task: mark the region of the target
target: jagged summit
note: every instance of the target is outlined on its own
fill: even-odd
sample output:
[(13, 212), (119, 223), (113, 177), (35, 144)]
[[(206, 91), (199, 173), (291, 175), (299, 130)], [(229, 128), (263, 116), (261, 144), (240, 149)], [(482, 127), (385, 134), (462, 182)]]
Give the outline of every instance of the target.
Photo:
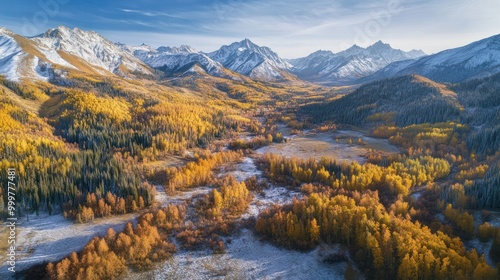
[(473, 78), (477, 78), (491, 75), (500, 71), (500, 35), (496, 35), (458, 48), (446, 50), (420, 59), (411, 61), (391, 64), (366, 79), (368, 81), (409, 74), (418, 74), (440, 82), (450, 82), (454, 83)]
[(163, 46), (156, 49), (159, 52), (161, 52), (173, 54), (182, 54), (180, 53), (188, 54), (193, 53), (197, 53), (199, 52), (190, 46), (186, 45), (182, 45), (178, 47), (167, 47)]
[(12, 34), (14, 33), (10, 30), (4, 27), (0, 27), (0, 34)]
[(210, 58), (221, 63), (225, 67), (235, 72), (254, 78), (266, 80), (271, 80), (282, 79), (285, 75), (281, 72), (290, 68), (291, 66), (288, 62), (281, 58), (269, 48), (264, 46), (259, 46), (248, 39), (245, 39), (239, 42), (235, 42), (229, 45), (224, 45), (218, 50), (208, 54)]
[(500, 72), (500, 35), (496, 35), (459, 48), (447, 50), (427, 57), (421, 50), (401, 51), (382, 41), (378, 41), (365, 48), (355, 45), (343, 51), (336, 53), (326, 50), (319, 50), (306, 57), (288, 60), (283, 59), (268, 47), (257, 45), (248, 38), (226, 45), (211, 53), (203, 53), (187, 45), (153, 48), (145, 44), (134, 46), (112, 42), (95, 32), (62, 26), (47, 30), (42, 34), (28, 38), (16, 34), (6, 28), (0, 27), (0, 74), (12, 80), (18, 80), (23, 78), (49, 80), (60, 74), (55, 73), (53, 69), (64, 72), (74, 70), (92, 74), (126, 76), (133, 73), (152, 74), (150, 67), (159, 68), (168, 73), (184, 72), (188, 69), (195, 69), (197, 73), (203, 71), (212, 76), (238, 78), (239, 74), (255, 79), (270, 81), (296, 79), (291, 73), (306, 81), (337, 85), (349, 85), (362, 83), (378, 79), (407, 74), (419, 74), (441, 82), (456, 82), (472, 78), (487, 76)]
[(292, 71), (299, 77), (308, 81), (339, 85), (355, 83), (359, 79), (372, 74), (393, 62), (417, 58), (426, 55), (420, 51), (403, 52), (402, 50), (394, 49), (388, 44), (379, 41), (366, 48), (361, 47), (356, 44), (345, 50), (335, 54), (331, 52), (318, 51), (306, 57), (297, 59), (290, 61), (293, 65)]

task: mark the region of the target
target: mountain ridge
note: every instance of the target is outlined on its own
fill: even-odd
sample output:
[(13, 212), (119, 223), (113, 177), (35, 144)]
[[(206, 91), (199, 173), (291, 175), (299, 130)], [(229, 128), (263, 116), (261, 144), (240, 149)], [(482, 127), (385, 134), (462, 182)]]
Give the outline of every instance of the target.
[(422, 75), (439, 82), (449, 82), (454, 83), (477, 78), (485, 77), (500, 72), (500, 34), (477, 41), (473, 42), (461, 47), (446, 50), (416, 60), (391, 64), (362, 80), (362, 82), (367, 82), (390, 77), (411, 74), (417, 74)]
[(114, 74), (122, 76), (126, 76), (135, 72), (148, 75), (152, 75), (150, 68), (145, 64), (128, 53), (120, 50), (115, 44), (93, 31), (86, 31), (75, 28), (71, 29), (63, 26), (59, 26), (34, 37), (25, 37), (16, 34), (5, 28), (0, 29), (0, 74), (4, 75), (9, 79), (15, 81), (26, 79), (43, 80), (47, 81), (59, 77), (65, 77), (67, 72), (75, 70), (92, 74), (107, 75)]
[(267, 80), (276, 80), (285, 78), (286, 75), (281, 71), (288, 70), (291, 66), (287, 61), (279, 57), (277, 53), (273, 52), (270, 48), (263, 46), (258, 46), (248, 39), (245, 39), (239, 42), (235, 42), (229, 45), (225, 45), (215, 51), (207, 54), (209, 57), (216, 61), (220, 62), (222, 65), (230, 70), (252, 78)]
[(394, 49), (388, 44), (379, 41), (365, 48), (355, 45), (345, 50), (338, 53), (334, 53), (330, 51), (318, 51), (313, 53), (306, 57), (295, 59), (292, 61), (293, 67), (291, 71), (302, 79), (312, 82), (335, 85), (343, 85), (356, 83), (358, 79), (368, 76), (383, 68), (391, 63), (418, 57), (425, 55), (422, 51), (414, 50), (407, 52), (398, 49)]
[(421, 50), (401, 51), (380, 40), (365, 48), (356, 45), (337, 53), (327, 50), (318, 50), (305, 57), (293, 59), (284, 59), (268, 47), (258, 45), (247, 39), (221, 46), (218, 50), (208, 53), (199, 51), (187, 45), (153, 48), (147, 45), (133, 46), (112, 42), (95, 32), (60, 26), (48, 30), (42, 34), (28, 38), (14, 33), (6, 28), (0, 27), (0, 74), (11, 80), (29, 79), (49, 81), (58, 77), (66, 77), (68, 71), (79, 71), (90, 74), (105, 75), (132, 76), (136, 73), (154, 76), (152, 68), (160, 69), (169, 76), (181, 75), (188, 69), (190, 73), (206, 73), (212, 76), (240, 80), (245, 76), (255, 80), (275, 82), (300, 80), (327, 85), (356, 85), (387, 78), (411, 74), (418, 74), (440, 82), (455, 82), (488, 76), (500, 72), (500, 34), (474, 42), (462, 47), (447, 50), (427, 56)]

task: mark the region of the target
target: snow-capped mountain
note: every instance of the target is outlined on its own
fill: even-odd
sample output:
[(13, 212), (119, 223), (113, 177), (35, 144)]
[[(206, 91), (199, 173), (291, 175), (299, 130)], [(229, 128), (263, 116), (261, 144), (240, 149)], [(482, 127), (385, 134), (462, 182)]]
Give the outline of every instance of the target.
[[(203, 71), (211, 75), (220, 77), (225, 76), (224, 67), (219, 63), (213, 60), (205, 54), (197, 51), (192, 47), (185, 45), (178, 47), (160, 47), (156, 49), (146, 45), (136, 46), (129, 46), (121, 44), (117, 44), (120, 48), (129, 52), (142, 61), (151, 67), (160, 69), (168, 73), (172, 73), (188, 71), (196, 69), (194, 72), (198, 72)], [(193, 68), (196, 64), (200, 67)]]
[(208, 54), (208, 56), (214, 60), (220, 62), (225, 67), (233, 71), (256, 79), (269, 80), (275, 80), (282, 79), (287, 75), (283, 71), (288, 69), (292, 66), (288, 62), (281, 58), (268, 47), (261, 47), (255, 44), (248, 39), (245, 39), (240, 42), (236, 42), (229, 45), (224, 45), (218, 50)]
[(422, 51), (414, 50), (407, 52), (393, 48), (388, 44), (379, 41), (366, 49), (355, 45), (348, 49), (336, 54), (330, 51), (318, 51), (306, 57), (297, 59), (289, 60), (293, 66), (291, 71), (301, 78), (308, 81), (339, 85), (354, 83), (359, 79), (372, 74), (393, 62), (417, 58), (426, 55)]
[(21, 62), (23, 62), (26, 54), (22, 52), (22, 49), (14, 38), (15, 35), (9, 30), (4, 28), (0, 28), (0, 74), (5, 76), (8, 80), (18, 80), (21, 75), (21, 70), (29, 65), (22, 65)]
[(57, 27), (35, 37), (27, 38), (16, 34), (4, 28), (0, 29), (0, 75), (5, 75), (8, 79), (17, 81), (23, 78), (39, 80), (48, 80), (65, 72), (72, 70), (95, 74), (106, 75), (116, 74), (122, 76), (126, 76), (131, 73), (136, 72), (144, 74), (151, 74), (150, 68), (144, 63), (127, 52), (122, 50), (113, 43), (93, 31), (84, 31), (77, 28)]
[(416, 60), (390, 64), (365, 80), (369, 81), (407, 74), (418, 74), (439, 82), (450, 82), (454, 83), (474, 78), (478, 78), (488, 76), (500, 72), (500, 34), (461, 47), (447, 50)]
[[(31, 39), (39, 47), (46, 52), (53, 53), (57, 53), (61, 56), (68, 54), (94, 66), (104, 69), (112, 73), (119, 74), (124, 74), (123, 69), (134, 72), (135, 71), (147, 74), (150, 73), (148, 67), (127, 52), (123, 51), (112, 42), (93, 31), (84, 31), (77, 28), (72, 29), (61, 26), (55, 29), (51, 29), (44, 33)], [(71, 60), (71, 58), (67, 58), (66, 61)]]
[(255, 79), (270, 81), (295, 79), (291, 73), (306, 81), (337, 85), (357, 84), (390, 77), (409, 74), (418, 74), (440, 82), (459, 82), (468, 79), (487, 76), (500, 72), (500, 35), (490, 37), (459, 48), (447, 50), (427, 57), (422, 51), (414, 50), (407, 52), (395, 49), (380, 41), (366, 48), (355, 46), (338, 53), (327, 51), (318, 51), (306, 57), (285, 61), (269, 48), (256, 45), (247, 39), (223, 46), (219, 50), (209, 53), (200, 52), (189, 46), (153, 48), (147, 45), (131, 46), (113, 43), (95, 32), (61, 26), (34, 37), (29, 38), (18, 35), (4, 28), (0, 28), (0, 74), (10, 80), (18, 81), (23, 79), (40, 80), (49, 80), (59, 77), (64, 77), (68, 71), (79, 71), (89, 74), (131, 76), (135, 73), (153, 75), (151, 68), (161, 69), (168, 74), (197, 73), (206, 73), (213, 76), (237, 79), (243, 79), (239, 74)]

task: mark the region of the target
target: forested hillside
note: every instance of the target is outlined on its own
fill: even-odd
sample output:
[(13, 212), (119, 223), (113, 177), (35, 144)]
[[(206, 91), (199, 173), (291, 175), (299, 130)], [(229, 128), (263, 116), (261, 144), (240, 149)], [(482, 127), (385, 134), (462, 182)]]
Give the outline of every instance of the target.
[(379, 81), (364, 85), (342, 98), (326, 103), (320, 103), (303, 107), (301, 112), (312, 116), (314, 122), (319, 122), (329, 120), (339, 123), (359, 126), (371, 121), (394, 121), (399, 127), (414, 124), (443, 122), (458, 119), (461, 107), (456, 98), (456, 94), (442, 85), (417, 75), (412, 76), (405, 76)]
[[(151, 81), (136, 82), (119, 79), (77, 77), (66, 86), (42, 84), (15, 83), (2, 79), (1, 94), (1, 128), (3, 136), (0, 145), (3, 157), (0, 166), (3, 172), (12, 167), (19, 171), (19, 195), (20, 206), (18, 210), (20, 214), (36, 211), (62, 212), (79, 220), (108, 215), (135, 211), (152, 204), (154, 191), (141, 174), (141, 162), (154, 160), (168, 154), (181, 154), (188, 149), (196, 147), (205, 147), (216, 139), (224, 138), (247, 122), (246, 118), (236, 117), (239, 108), (230, 104), (226, 107), (223, 100), (206, 102), (202, 96), (152, 84)], [(2, 195), (2, 202), (6, 202), (6, 197)], [(6, 193), (4, 189), (0, 195)]]
[[(349, 87), (325, 87), (300, 81), (281, 68), (283, 78), (270, 82), (223, 69), (225, 75), (212, 75), (189, 63), (172, 73), (148, 68), (137, 61), (148, 73), (114, 72), (85, 71), (60, 66), (61, 75), (46, 80), (10, 79), (0, 76), (0, 174), (7, 174), (10, 167), (16, 169), (16, 216), (44, 220), (55, 216), (72, 225), (95, 227), (89, 238), (70, 250), (23, 272), (28, 280), (32, 273), (43, 279), (121, 279), (130, 273), (139, 278), (150, 277), (142, 272), (152, 270), (163, 275), (162, 266), (175, 264), (176, 254), (182, 254), (183, 265), (190, 266), (192, 251), (195, 258), (230, 253), (223, 257), (231, 258), (236, 252), (230, 243), (243, 244), (254, 237), (258, 242), (250, 246), (281, 246), (309, 257), (326, 253), (319, 261), (327, 268), (336, 263), (342, 263), (348, 280), (363, 276), (369, 279), (499, 279), (500, 231), (498, 225), (500, 202), (500, 74), (452, 84), (438, 83), (420, 75), (405, 75)], [(35, 232), (23, 239), (31, 241), (22, 253), (31, 258), (41, 242)], [(6, 219), (8, 184), (2, 184), (0, 191), (0, 217)], [(232, 277), (225, 269), (213, 269), (205, 259), (201, 269), (212, 269), (211, 277)], [(99, 221), (127, 219), (107, 231), (99, 231)], [(121, 46), (122, 57), (135, 60)], [(236, 47), (230, 59), (237, 61), (239, 51)]]

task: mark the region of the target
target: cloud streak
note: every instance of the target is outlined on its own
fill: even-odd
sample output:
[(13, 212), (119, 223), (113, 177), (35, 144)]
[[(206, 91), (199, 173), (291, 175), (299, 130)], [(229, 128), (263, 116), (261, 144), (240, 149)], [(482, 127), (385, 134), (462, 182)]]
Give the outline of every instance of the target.
[[(142, 1), (116, 0), (103, 1), (89, 0), (84, 2), (78, 1), (71, 1), (63, 7), (57, 16), (52, 17), (46, 26), (68, 25), (100, 32), (114, 40), (132, 44), (139, 42), (157, 46), (162, 45), (189, 44), (200, 50), (209, 51), (221, 45), (247, 38), (272, 48), (282, 56), (292, 58), (306, 55), (318, 49), (327, 49), (337, 52), (350, 45), (356, 43), (357, 32), (367, 27), (374, 18), (376, 13), (382, 11), (395, 0), (364, 0), (354, 1), (348, 0), (276, 1), (254, 0), (173, 0), (169, 1), (151, 0)], [(465, 0), (420, 1), (414, 0), (400, 0), (400, 10), (391, 16), (389, 24), (383, 27), (366, 41), (365, 45), (370, 44), (380, 39), (398, 48), (406, 50), (416, 48), (431, 53), (447, 48), (454, 47), (499, 33), (500, 20), (496, 14), (500, 9), (500, 2), (487, 0), (479, 0), (472, 2)], [(30, 18), (40, 9), (35, 5), (20, 4), (16, 0), (5, 0), (1, 3), (10, 9), (0, 9), (0, 26), (5, 26), (19, 32), (23, 17)]]
[(133, 13), (148, 17), (158, 17), (160, 16), (165, 17), (178, 18), (182, 18), (173, 14), (160, 12), (155, 12), (139, 10), (127, 9), (116, 9), (125, 13)]

